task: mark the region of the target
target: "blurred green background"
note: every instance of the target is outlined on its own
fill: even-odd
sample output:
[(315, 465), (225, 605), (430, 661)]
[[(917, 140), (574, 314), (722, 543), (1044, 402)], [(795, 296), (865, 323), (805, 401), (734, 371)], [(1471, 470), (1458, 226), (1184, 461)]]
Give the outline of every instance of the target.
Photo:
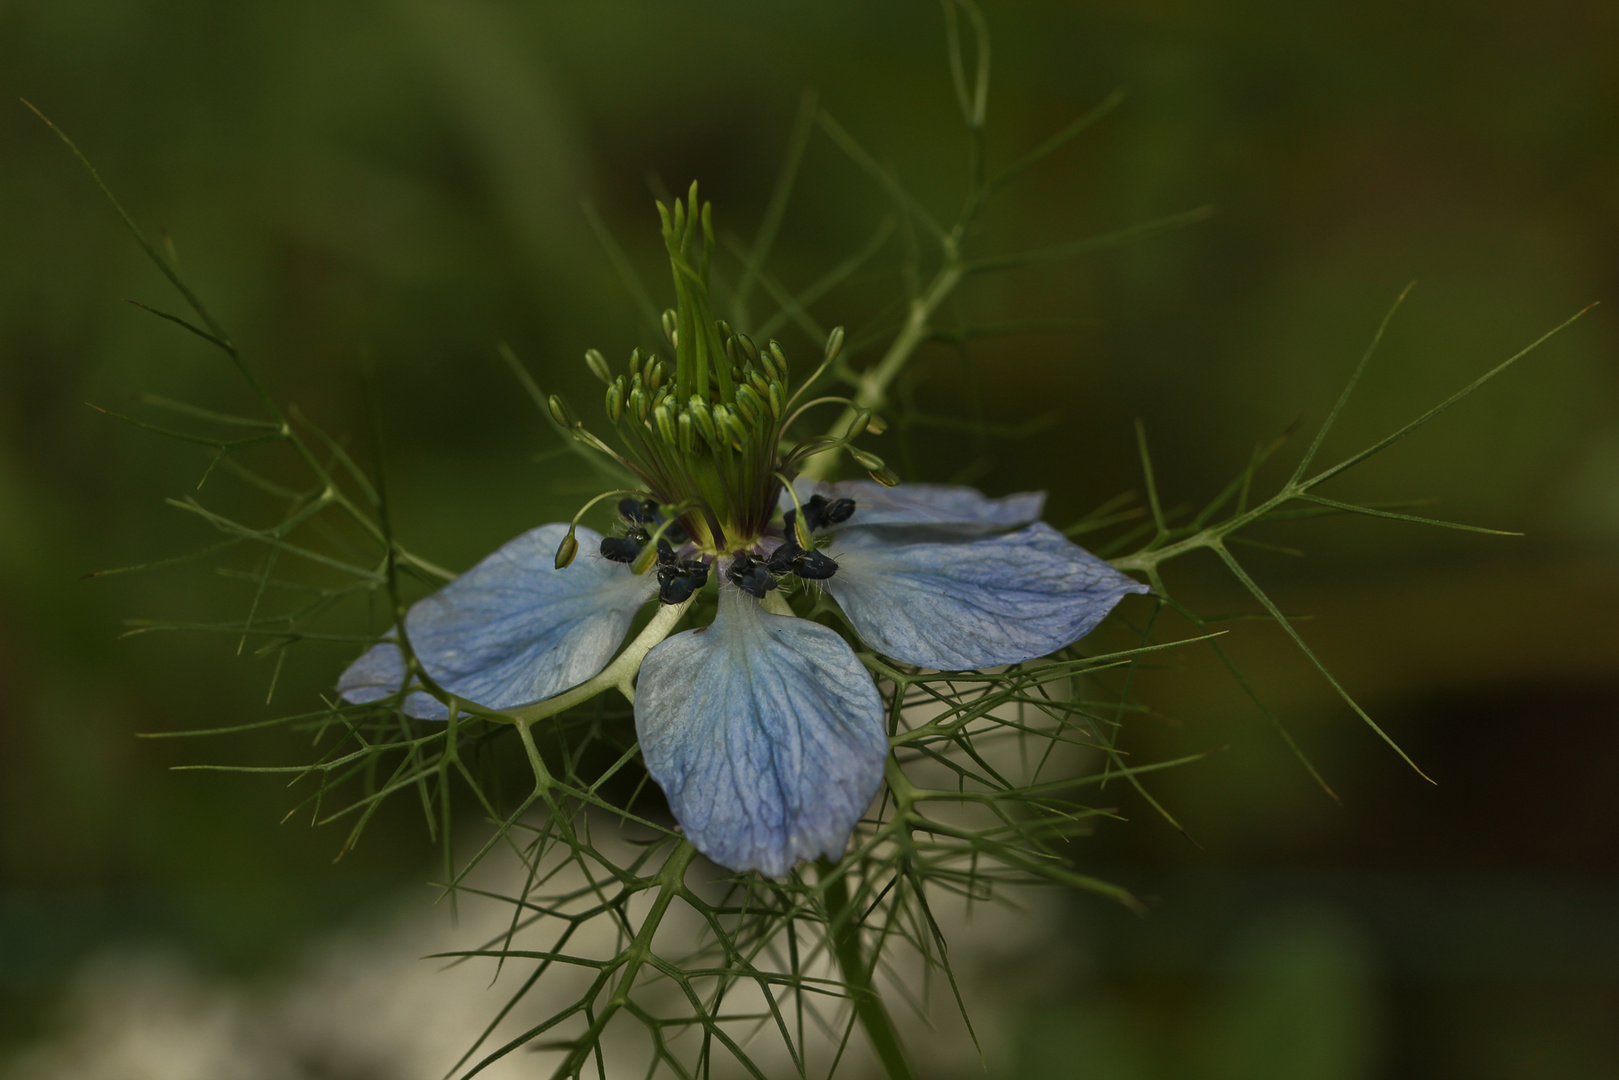
[[(1230, 648), (1345, 799), (1340, 810), (1315, 788), (1210, 657), (1188, 652), (1144, 689), (1169, 720), (1140, 721), (1125, 744), (1144, 758), (1229, 747), (1153, 788), (1195, 838), (1191, 844), (1124, 791), (1110, 795), (1131, 819), (1083, 848), (1086, 868), (1156, 899), (1145, 921), (1086, 900), (1064, 906), (1062, 961), (1027, 981), (990, 1073), (1017, 1077), (1601, 1077), (1619, 1075), (1619, 628), (1619, 315), (1601, 306), (1493, 387), (1333, 488), (1339, 499), (1438, 498), (1437, 515), (1527, 533), (1510, 540), (1358, 520), (1270, 530), (1306, 558), (1251, 551), (1249, 562), (1339, 675), (1438, 783), (1423, 783), (1353, 718), (1273, 625), (1237, 623)], [(572, 509), (590, 482), (543, 453), (552, 438), (492, 351), (509, 340), (543, 382), (594, 408), (584, 348), (622, 355), (643, 333), (579, 206), (591, 200), (664, 302), (650, 190), (701, 179), (722, 230), (753, 236), (804, 87), (943, 217), (959, 206), (965, 157), (936, 7), (927, 3), (422, 0), (11, 0), (0, 5), (0, 81), (72, 133), (145, 228), (171, 232), (181, 261), (280, 398), (363, 444), (362, 357), (374, 357), (398, 528), (415, 550), (460, 569), (519, 531)], [(1210, 203), (1210, 221), (1087, 258), (971, 281), (957, 304), (963, 324), (1065, 316), (1085, 325), (973, 343), (982, 414), (1008, 425), (1053, 412), (1056, 424), (1023, 441), (920, 432), (907, 472), (918, 479), (967, 478), (993, 492), (1044, 486), (1058, 525), (1138, 482), (1131, 422), (1146, 420), (1167, 502), (1207, 498), (1264, 438), (1318, 420), (1398, 290), (1419, 282), (1328, 453), (1350, 451), (1418, 413), (1619, 283), (1619, 10), (1612, 3), (1415, 0), (1339, 4), (1024, 1), (987, 4), (994, 42), (990, 162), (1004, 164), (1117, 87), (1125, 106), (1010, 192), (970, 242), (980, 253), (1035, 247)], [(194, 492), (205, 455), (108, 420), (83, 402), (124, 410), (137, 389), (230, 411), (249, 408), (239, 380), (200, 343), (122, 302), (178, 305), (61, 144), (20, 103), (0, 107), (0, 1045), (16, 1047), (51, 1031), (53, 1001), (81, 963), (109, 948), (159, 944), (226, 978), (267, 977), (312, 934), (358, 921), (433, 875), (434, 850), (408, 806), (384, 813), (357, 852), (330, 866), (341, 835), (278, 821), (294, 799), (276, 781), (166, 772), (175, 763), (298, 761), (308, 746), (284, 732), (210, 743), (136, 741), (134, 732), (229, 724), (308, 706), (348, 659), (339, 647), (295, 655), (267, 707), (268, 670), (219, 637), (120, 636), (126, 618), (239, 616), (247, 587), (195, 569), (86, 582), (81, 574), (200, 547), (213, 534), (162, 501)], [(797, 289), (862, 245), (890, 210), (879, 191), (817, 133), (782, 232), (773, 273)], [(975, 406), (960, 356), (935, 344), (916, 363), (915, 400), (930, 415), (968, 415)], [(816, 305), (822, 323), (880, 330), (894, 276), (866, 280)], [(1170, 582), (1209, 613), (1247, 607), (1211, 563), (1171, 567)], [(247, 507), (215, 478), (200, 496)]]

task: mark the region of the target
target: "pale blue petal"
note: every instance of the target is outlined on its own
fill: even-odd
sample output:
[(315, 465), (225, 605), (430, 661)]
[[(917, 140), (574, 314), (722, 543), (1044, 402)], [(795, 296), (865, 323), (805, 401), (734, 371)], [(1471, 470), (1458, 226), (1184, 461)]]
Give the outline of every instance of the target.
[(949, 542), (920, 541), (881, 529), (859, 529), (842, 532), (827, 551), (839, 562), (836, 575), (824, 582), (862, 639), (879, 652), (903, 662), (941, 670), (965, 670), (1024, 661), (1046, 655), (1091, 632), (1125, 594), (1149, 592), (1148, 587), (1119, 572), (1046, 525), (1038, 523), (1011, 534)]
[[(869, 480), (853, 480), (828, 483), (804, 478), (795, 481), (794, 490), (802, 502), (817, 494), (829, 499), (848, 498), (857, 504), (852, 518), (833, 529), (870, 525), (929, 526), (961, 533), (978, 533), (1020, 526), (1039, 520), (1043, 512), (1045, 492), (1025, 492), (992, 499), (971, 487), (928, 484), (903, 484), (891, 489)], [(779, 506), (783, 512), (794, 508), (790, 496), (784, 491)]]
[[(507, 709), (540, 701), (592, 677), (606, 665), (623, 639), (638, 608), (656, 592), (655, 574), (634, 575), (628, 566), (591, 556), (602, 536), (582, 526), (576, 532), (581, 554), (569, 568), (556, 570), (553, 559), (568, 526), (549, 523), (506, 544), (446, 587), (412, 606), (405, 621), (409, 639), (427, 671), (444, 689), (483, 708)], [(349, 702), (364, 703), (387, 698), (399, 690), (405, 677), (401, 651), (395, 643), (383, 641), (353, 663), (339, 681), (338, 690)], [(403, 710), (414, 717), (445, 719), (447, 709), (425, 692), (412, 693)]]
[(734, 872), (757, 870), (770, 877), (783, 877), (797, 861), (818, 857), (841, 858), (853, 829), (880, 787), (887, 748), (883, 706), (871, 677), (839, 635), (808, 620), (771, 614), (735, 587), (721, 587), (719, 613), (712, 626), (675, 635), (654, 648), (643, 663), (636, 690), (635, 715), (642, 756), (688, 838), (709, 858)]

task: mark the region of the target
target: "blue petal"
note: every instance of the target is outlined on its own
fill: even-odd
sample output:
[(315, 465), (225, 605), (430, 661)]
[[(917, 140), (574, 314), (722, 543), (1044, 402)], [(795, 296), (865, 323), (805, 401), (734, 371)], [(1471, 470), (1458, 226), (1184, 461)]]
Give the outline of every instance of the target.
[(840, 534), (829, 551), (840, 565), (835, 576), (824, 582), (862, 639), (878, 651), (903, 662), (941, 670), (965, 670), (1024, 661), (1046, 655), (1091, 632), (1125, 594), (1149, 592), (1148, 587), (1119, 572), (1046, 525), (1038, 523), (1008, 535), (947, 542), (918, 541), (884, 529), (854, 529)]
[(719, 612), (712, 626), (675, 635), (652, 649), (641, 667), (635, 702), (636, 725), (644, 760), (688, 838), (709, 858), (732, 871), (758, 870), (771, 878), (784, 876), (797, 861), (823, 855), (840, 859), (853, 829), (880, 787), (887, 748), (883, 707), (871, 677), (842, 638), (829, 629), (804, 619), (769, 614), (737, 588), (721, 587)]
[[(867, 525), (931, 526), (969, 534), (1021, 526), (1039, 520), (1043, 511), (1045, 492), (1026, 492), (993, 499), (970, 487), (927, 484), (905, 484), (889, 489), (872, 481), (856, 480), (828, 483), (799, 478), (793, 487), (802, 502), (819, 493), (827, 499), (848, 498), (857, 504), (853, 516), (837, 529)], [(779, 504), (783, 512), (793, 508), (791, 497), (784, 491)]]
[[(555, 570), (554, 557), (568, 526), (550, 523), (517, 537), (438, 592), (413, 605), (406, 617), (408, 638), (427, 671), (445, 690), (487, 709), (507, 709), (540, 701), (592, 677), (606, 665), (623, 639), (638, 608), (656, 591), (655, 575), (634, 575), (626, 565), (583, 555), (565, 570)], [(349, 702), (364, 703), (390, 697), (406, 679), (401, 651), (393, 642), (382, 642), (353, 663), (339, 681), (338, 690)], [(424, 691), (408, 696), (403, 711), (414, 717), (444, 719), (448, 710)], [(576, 533), (583, 552), (598, 548), (602, 536), (581, 526)]]

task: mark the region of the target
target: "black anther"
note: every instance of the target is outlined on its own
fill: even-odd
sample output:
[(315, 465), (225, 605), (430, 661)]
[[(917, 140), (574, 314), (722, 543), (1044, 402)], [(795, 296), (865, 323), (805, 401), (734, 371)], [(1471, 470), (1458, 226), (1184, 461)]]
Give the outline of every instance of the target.
[(819, 550), (801, 552), (794, 560), (791, 569), (799, 577), (811, 580), (823, 580), (833, 577), (839, 567), (834, 559)]
[(683, 602), (706, 583), (708, 575), (708, 565), (700, 560), (681, 560), (677, 562), (668, 562), (658, 567), (657, 574), (660, 585), (659, 596), (664, 604), (677, 604)]
[(784, 542), (774, 550), (766, 563), (767, 568), (774, 573), (784, 573), (791, 570), (795, 559), (801, 552), (791, 531), (791, 520), (788, 521), (789, 532)]
[(640, 524), (648, 520), (642, 501), (631, 498), (624, 498), (619, 501), (617, 508), (621, 516), (632, 523)]
[(828, 501), (823, 512), (824, 518), (827, 524), (840, 524), (848, 520), (857, 508), (854, 500), (843, 498)]
[(727, 579), (751, 596), (762, 599), (765, 594), (778, 586), (775, 579), (764, 564), (747, 554), (739, 554), (734, 559), (727, 571)]
[(629, 536), (623, 537), (610, 537), (603, 537), (600, 546), (600, 552), (603, 557), (616, 562), (633, 563), (640, 553), (643, 543)]
[(689, 599), (699, 586), (691, 576), (674, 576), (660, 581), (659, 598), (663, 604), (679, 604)]
[[(804, 525), (812, 532), (847, 521), (855, 511), (856, 505), (853, 500), (845, 498), (830, 500), (820, 495), (813, 495), (803, 503)], [(791, 535), (797, 514), (797, 508), (784, 512), (785, 530)]]

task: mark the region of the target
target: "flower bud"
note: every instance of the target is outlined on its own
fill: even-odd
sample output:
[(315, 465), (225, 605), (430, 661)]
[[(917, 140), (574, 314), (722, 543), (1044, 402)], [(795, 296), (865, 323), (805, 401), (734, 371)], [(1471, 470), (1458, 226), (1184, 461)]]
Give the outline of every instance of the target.
[(608, 386), (606, 393), (606, 411), (610, 421), (616, 425), (620, 422), (623, 412), (625, 393), (624, 379), (620, 376)]
[(654, 360), (648, 367), (648, 386), (650, 390), (656, 391), (662, 388), (667, 378), (667, 366), (660, 360)]
[(641, 386), (632, 384), (628, 401), (631, 414), (636, 421), (644, 422), (648, 419), (650, 405), (646, 391)]
[(848, 428), (845, 438), (851, 439), (866, 429), (873, 413), (868, 409), (861, 409), (856, 414)]
[(843, 347), (845, 336), (844, 328), (840, 326), (834, 328), (829, 335), (825, 348), (825, 360), (830, 361), (835, 360)]
[(676, 345), (676, 337), (678, 325), (678, 316), (674, 309), (665, 309), (661, 318), (661, 325), (666, 338), (672, 346)]
[(654, 423), (659, 434), (666, 444), (673, 446), (677, 444), (677, 435), (671, 410), (666, 403), (660, 403), (653, 410)]
[(878, 415), (872, 414), (869, 418), (866, 425), (866, 431), (871, 434), (878, 435), (885, 433), (888, 428), (887, 422)]
[(722, 405), (715, 405), (713, 411), (713, 415), (716, 425), (725, 436), (737, 443), (746, 445), (749, 438), (749, 431), (747, 426), (735, 411)]
[(772, 417), (780, 419), (784, 406), (784, 394), (780, 383), (773, 381), (768, 384), (767, 391), (767, 401)]
[(612, 375), (605, 356), (597, 349), (591, 348), (586, 351), (585, 356), (586, 365), (593, 374), (605, 383), (611, 383)]
[(639, 347), (632, 349), (628, 363), (628, 368), (632, 376), (638, 376), (642, 369), (643, 358)]
[(707, 402), (694, 394), (691, 398), (687, 408), (700, 434), (710, 445), (717, 445), (719, 439), (713, 416), (709, 409)]
[(695, 451), (695, 426), (691, 414), (683, 410), (677, 417), (678, 445), (683, 453), (690, 454)]
[(760, 351), (747, 335), (738, 333), (735, 338), (737, 342), (739, 351), (744, 359), (750, 362), (759, 362), (761, 358)]
[(559, 545), (555, 556), (554, 565), (557, 570), (565, 569), (571, 564), (577, 554), (579, 545), (574, 531), (571, 527)]
[(750, 384), (743, 383), (736, 388), (736, 405), (738, 409), (746, 418), (750, 426), (757, 426), (761, 418), (766, 415), (767, 407), (761, 397)]
[(571, 429), (575, 427), (575, 422), (569, 410), (560, 395), (553, 394), (548, 397), (548, 405), (550, 413), (559, 425)]
[(786, 382), (789, 370), (789, 365), (784, 351), (777, 340), (771, 339), (768, 344), (768, 350), (778, 370), (780, 381)]

